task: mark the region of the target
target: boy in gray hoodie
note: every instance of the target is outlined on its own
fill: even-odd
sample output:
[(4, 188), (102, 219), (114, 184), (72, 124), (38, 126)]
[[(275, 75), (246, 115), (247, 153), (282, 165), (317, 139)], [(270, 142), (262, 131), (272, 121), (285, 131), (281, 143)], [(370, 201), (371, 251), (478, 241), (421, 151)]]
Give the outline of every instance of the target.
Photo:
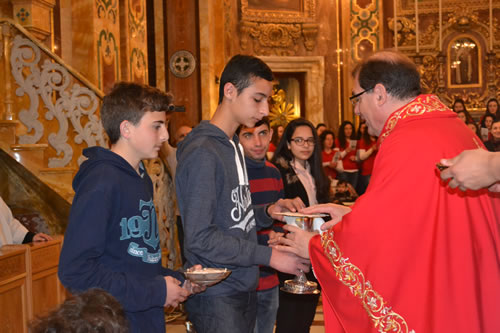
[(266, 227), (272, 225), (272, 218), (283, 219), (275, 213), (287, 210), (295, 211), (304, 207), (300, 200), (281, 200), (267, 206), (252, 206), (243, 150), (234, 131), (241, 125), (251, 127), (269, 113), (268, 100), (272, 93), (273, 77), (271, 69), (261, 60), (252, 56), (236, 55), (228, 62), (221, 76), (219, 95), (219, 104), (212, 119), (201, 123), (179, 145), (177, 153), (178, 165), (176, 179), (177, 195), (184, 228), (184, 249), (187, 267), (197, 264), (207, 267), (226, 267), (233, 272), (227, 279), (188, 300), (186, 306), (189, 317), (198, 333), (253, 332), (256, 315), (256, 288), (258, 283), (259, 265), (270, 266), (280, 271), (297, 274), (299, 269), (308, 270), (308, 263), (297, 257), (257, 243), (256, 227)]

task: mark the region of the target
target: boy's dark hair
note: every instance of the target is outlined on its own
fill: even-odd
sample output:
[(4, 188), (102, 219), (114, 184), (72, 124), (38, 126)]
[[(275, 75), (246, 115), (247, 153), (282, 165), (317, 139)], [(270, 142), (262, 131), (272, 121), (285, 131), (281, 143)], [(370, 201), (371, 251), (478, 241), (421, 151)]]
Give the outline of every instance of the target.
[(103, 126), (109, 138), (110, 144), (114, 144), (120, 139), (120, 124), (125, 120), (129, 121), (136, 126), (146, 112), (159, 111), (169, 112), (175, 110), (175, 106), (172, 104), (173, 98), (171, 94), (163, 92), (156, 88), (137, 83), (127, 82), (120, 82), (115, 84), (110, 93), (104, 97), (100, 113)]
[[(254, 127), (258, 127), (264, 124), (266, 124), (269, 130), (271, 128), (269, 119), (266, 115), (266, 117), (264, 117), (259, 121), (256, 123)], [(247, 126), (241, 125), (240, 125), (235, 132), (238, 137), (240, 133), (243, 128)]]
[(124, 333), (129, 332), (129, 326), (123, 309), (121, 305), (115, 298), (105, 291), (97, 288), (93, 288), (69, 298), (58, 308), (54, 310), (44, 317), (35, 319), (30, 325), (32, 333), (77, 333), (81, 332), (96, 333)]
[(358, 76), (358, 81), (361, 88), (365, 90), (373, 89), (379, 83), (383, 85), (389, 95), (401, 100), (418, 96), (421, 92), (420, 79), (420, 75), (416, 66), (408, 57), (400, 53), (392, 51), (380, 51), (371, 56), (355, 68), (353, 72), (353, 77)]
[(251, 80), (255, 78), (262, 78), (268, 81), (273, 81), (274, 79), (272, 71), (267, 64), (257, 57), (245, 55), (234, 55), (226, 65), (221, 76), (219, 90), (219, 105), (222, 101), (224, 96), (224, 87), (226, 83), (230, 82), (236, 87), (238, 95), (246, 88), (251, 85)]

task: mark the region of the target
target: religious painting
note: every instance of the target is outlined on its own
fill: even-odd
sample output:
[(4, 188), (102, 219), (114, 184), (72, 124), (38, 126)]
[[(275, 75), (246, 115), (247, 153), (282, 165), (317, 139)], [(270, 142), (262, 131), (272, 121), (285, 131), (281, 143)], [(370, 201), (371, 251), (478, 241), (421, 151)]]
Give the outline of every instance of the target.
[(248, 0), (248, 9), (267, 10), (285, 10), (298, 11), (302, 11), (302, 6), (303, 0)]
[(448, 84), (450, 88), (475, 87), (480, 87), (482, 83), (481, 49), (479, 44), (475, 38), (469, 35), (460, 35), (451, 41), (448, 47)]

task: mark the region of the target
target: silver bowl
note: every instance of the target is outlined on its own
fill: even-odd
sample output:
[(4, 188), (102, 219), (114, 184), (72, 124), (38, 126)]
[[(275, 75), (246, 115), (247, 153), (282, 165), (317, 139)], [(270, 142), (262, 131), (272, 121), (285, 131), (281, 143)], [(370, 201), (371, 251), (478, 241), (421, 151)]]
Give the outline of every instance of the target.
[(200, 270), (188, 270), (184, 272), (184, 274), (188, 280), (199, 285), (208, 287), (213, 285), (223, 280), (228, 277), (232, 272), (226, 268), (203, 268)]

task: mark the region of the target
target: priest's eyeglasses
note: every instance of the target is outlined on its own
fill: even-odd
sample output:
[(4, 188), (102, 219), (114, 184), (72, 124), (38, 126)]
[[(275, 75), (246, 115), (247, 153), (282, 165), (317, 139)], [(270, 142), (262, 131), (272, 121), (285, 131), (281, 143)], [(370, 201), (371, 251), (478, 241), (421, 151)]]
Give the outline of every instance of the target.
[(301, 137), (295, 137), (297, 138), (292, 138), (291, 141), (293, 141), (299, 146), (304, 146), (306, 142), (309, 146), (311, 146), (315, 145), (315, 143), (316, 143), (314, 139), (315, 138), (311, 138), (305, 139)]
[(353, 106), (357, 106), (355, 105), (360, 101), (360, 97), (365, 93), (368, 92), (374, 88), (370, 88), (365, 90), (357, 94), (351, 96), (349, 99), (351, 102)]

